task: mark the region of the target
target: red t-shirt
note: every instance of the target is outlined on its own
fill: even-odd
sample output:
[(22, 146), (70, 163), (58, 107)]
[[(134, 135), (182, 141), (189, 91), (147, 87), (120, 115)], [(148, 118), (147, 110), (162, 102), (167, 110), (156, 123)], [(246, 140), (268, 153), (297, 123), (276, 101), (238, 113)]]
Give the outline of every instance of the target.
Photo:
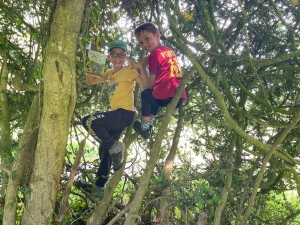
[[(176, 90), (182, 78), (183, 74), (181, 68), (178, 64), (174, 51), (169, 48), (165, 46), (160, 46), (152, 51), (149, 56), (149, 72), (155, 74), (156, 74), (156, 78), (152, 93), (154, 98), (159, 99), (166, 99), (174, 96)], [(186, 94), (185, 90), (181, 93), (181, 98), (186, 99)]]

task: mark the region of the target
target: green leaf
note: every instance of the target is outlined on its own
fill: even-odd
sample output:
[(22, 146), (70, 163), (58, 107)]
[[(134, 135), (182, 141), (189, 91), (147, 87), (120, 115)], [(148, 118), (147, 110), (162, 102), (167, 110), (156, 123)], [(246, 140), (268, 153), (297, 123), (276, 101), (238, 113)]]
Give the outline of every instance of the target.
[(29, 199), (31, 194), (30, 188), (29, 187), (25, 187), (24, 190), (24, 195), (26, 199)]
[(22, 20), (21, 19), (17, 19), (16, 22), (19, 26), (20, 25), (22, 24)]
[(292, 5), (295, 6), (298, 2), (298, 0), (292, 0)]
[(19, 171), (15, 170), (12, 172), (12, 180), (15, 180), (17, 178), (18, 172)]

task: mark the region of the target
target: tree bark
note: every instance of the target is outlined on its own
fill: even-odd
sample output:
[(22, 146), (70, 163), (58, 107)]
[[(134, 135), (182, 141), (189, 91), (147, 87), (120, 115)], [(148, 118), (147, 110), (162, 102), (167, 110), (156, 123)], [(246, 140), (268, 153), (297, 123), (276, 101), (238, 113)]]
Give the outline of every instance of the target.
[(6, 203), (4, 207), (3, 225), (7, 225), (16, 224), (16, 210), (18, 201), (17, 200), (18, 196), (17, 195), (19, 188), (27, 186), (32, 172), (32, 168), (34, 161), (34, 152), (36, 148), (38, 132), (38, 116), (40, 111), (39, 108), (39, 93), (35, 95), (32, 103), (23, 132), (21, 140), (19, 144), (19, 148), (20, 150), (11, 168), (12, 173), (16, 174), (15, 178), (10, 177), (7, 188), (5, 200)]
[(251, 197), (250, 197), (248, 205), (249, 205), (244, 215), (241, 220), (240, 224), (242, 225), (245, 224), (246, 221), (250, 214), (254, 204), (255, 200), (259, 187), (260, 183), (263, 178), (263, 175), (265, 170), (267, 166), (267, 164), (271, 157), (274, 153), (280, 144), (284, 139), (289, 132), (295, 127), (300, 120), (300, 113), (298, 113), (292, 121), (275, 141), (265, 157), (256, 179), (254, 185)]
[[(87, 225), (102, 224), (107, 217), (108, 213), (112, 210), (113, 206), (110, 206), (112, 198), (114, 194), (114, 191), (120, 181), (123, 174), (124, 170), (126, 164), (124, 163), (122, 167), (116, 172), (114, 172), (114, 175), (110, 178), (108, 184), (107, 182), (106, 187), (103, 194), (103, 198), (99, 201), (94, 211), (90, 217), (87, 221)], [(126, 133), (124, 142), (127, 147), (126, 148), (127, 150), (130, 145), (131, 141), (128, 137), (129, 133)], [(128, 155), (128, 152), (126, 150), (124, 157), (124, 161), (125, 163)]]
[(171, 149), (167, 157), (164, 169), (164, 178), (168, 184), (163, 190), (163, 196), (167, 197), (162, 199), (160, 203), (160, 221), (161, 225), (166, 225), (170, 224), (168, 216), (169, 214), (170, 201), (167, 198), (171, 196), (171, 192), (172, 172), (173, 162), (176, 155), (176, 151), (178, 146), (180, 135), (183, 127), (184, 117), (184, 112), (183, 107), (182, 105), (179, 109), (179, 116), (176, 130), (173, 139), (173, 141)]
[(53, 21), (51, 26), (49, 39), (46, 48), (42, 73), (44, 80), (44, 105), (41, 118), (40, 126), (33, 170), (29, 186), (31, 191), (31, 196), (26, 202), (22, 222), (23, 225), (32, 224), (45, 224), (53, 219), (53, 214), (56, 202), (57, 194), (60, 189), (60, 178), (63, 167), (68, 134), (71, 118), (75, 105), (76, 96), (75, 67), (75, 51), (84, 8), (86, 1), (76, 0), (68, 1), (62, 0), (58, 0), (54, 13)]
[(135, 221), (138, 217), (138, 212), (142, 204), (143, 200), (148, 188), (147, 188), (155, 166), (159, 156), (160, 150), (161, 145), (165, 134), (166, 134), (168, 124), (175, 109), (176, 105), (180, 98), (180, 96), (192, 74), (192, 73), (184, 75), (182, 79), (172, 100), (167, 107), (166, 112), (157, 134), (155, 138), (155, 142), (152, 149), (150, 154), (150, 158), (146, 166), (145, 171), (140, 181), (140, 183), (134, 198), (131, 204), (131, 207), (129, 211), (126, 219), (124, 225), (131, 225), (135, 223)]
[(214, 222), (215, 225), (220, 225), (221, 223), (222, 214), (227, 202), (229, 192), (231, 188), (233, 176), (233, 171), (232, 164), (233, 166), (234, 149), (237, 138), (237, 134), (233, 133), (233, 137), (231, 139), (231, 143), (229, 147), (228, 159), (227, 164), (229, 168), (227, 168), (228, 170), (228, 172), (226, 172), (226, 177), (224, 182), (224, 186), (221, 191), (221, 195), (222, 203), (218, 205), (217, 206), (215, 211)]
[[(0, 147), (1, 163), (1, 167), (5, 168), (8, 167), (9, 160), (10, 160), (12, 155), (11, 152), (11, 137), (10, 118), (10, 114), (8, 104), (7, 89), (8, 71), (9, 73), (7, 62), (8, 58), (6, 49), (3, 49), (3, 60), (0, 77), (0, 110), (1, 114), (0, 115)], [(0, 190), (4, 195), (4, 191), (7, 184), (8, 178), (7, 180), (8, 175), (4, 173), (0, 176), (2, 176), (2, 181), (3, 187), (5, 187)], [(0, 44), (4, 46), (5, 40), (5, 30), (4, 28), (4, 32), (0, 34)]]

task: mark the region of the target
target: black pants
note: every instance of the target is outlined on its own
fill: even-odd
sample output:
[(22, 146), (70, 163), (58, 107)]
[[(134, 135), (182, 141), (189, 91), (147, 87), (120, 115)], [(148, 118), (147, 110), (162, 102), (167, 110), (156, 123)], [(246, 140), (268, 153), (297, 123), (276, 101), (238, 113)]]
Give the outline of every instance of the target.
[(100, 164), (96, 174), (96, 183), (95, 181), (96, 186), (100, 187), (104, 187), (105, 184), (108, 180), (111, 167), (112, 163), (112, 160), (110, 155), (107, 148), (106, 150), (101, 144), (99, 147), (99, 152)]
[[(165, 107), (171, 102), (172, 98), (168, 98), (163, 100), (154, 98), (152, 94), (153, 89), (146, 89), (142, 91), (141, 96), (142, 102), (141, 100), (142, 108), (142, 116), (150, 116), (150, 114), (155, 115), (157, 115), (157, 113), (160, 107)], [(179, 108), (183, 103), (184, 99), (180, 98), (180, 99), (176, 107), (177, 108)]]
[[(107, 182), (112, 162), (112, 160), (108, 150), (115, 142), (115, 141), (119, 139), (122, 133), (126, 127), (130, 126), (133, 121), (135, 116), (135, 112), (122, 109), (118, 109), (114, 111), (102, 112), (98, 112), (94, 114), (91, 120), (91, 135), (96, 139), (102, 141), (99, 148), (100, 164), (98, 170), (96, 174), (97, 179), (95, 184), (100, 187), (104, 187), (104, 184)], [(90, 121), (90, 114), (82, 119), (82, 124), (84, 128), (88, 131), (88, 125)]]

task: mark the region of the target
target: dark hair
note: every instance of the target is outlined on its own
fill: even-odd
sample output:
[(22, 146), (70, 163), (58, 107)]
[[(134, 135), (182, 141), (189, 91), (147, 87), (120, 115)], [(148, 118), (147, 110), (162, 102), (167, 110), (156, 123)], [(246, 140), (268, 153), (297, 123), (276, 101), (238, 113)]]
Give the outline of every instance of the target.
[(155, 33), (159, 32), (157, 25), (154, 25), (156, 24), (149, 22), (145, 22), (147, 23), (144, 23), (135, 28), (134, 33), (136, 37), (139, 36), (142, 31), (145, 31), (150, 32), (154, 34), (157, 34)]

